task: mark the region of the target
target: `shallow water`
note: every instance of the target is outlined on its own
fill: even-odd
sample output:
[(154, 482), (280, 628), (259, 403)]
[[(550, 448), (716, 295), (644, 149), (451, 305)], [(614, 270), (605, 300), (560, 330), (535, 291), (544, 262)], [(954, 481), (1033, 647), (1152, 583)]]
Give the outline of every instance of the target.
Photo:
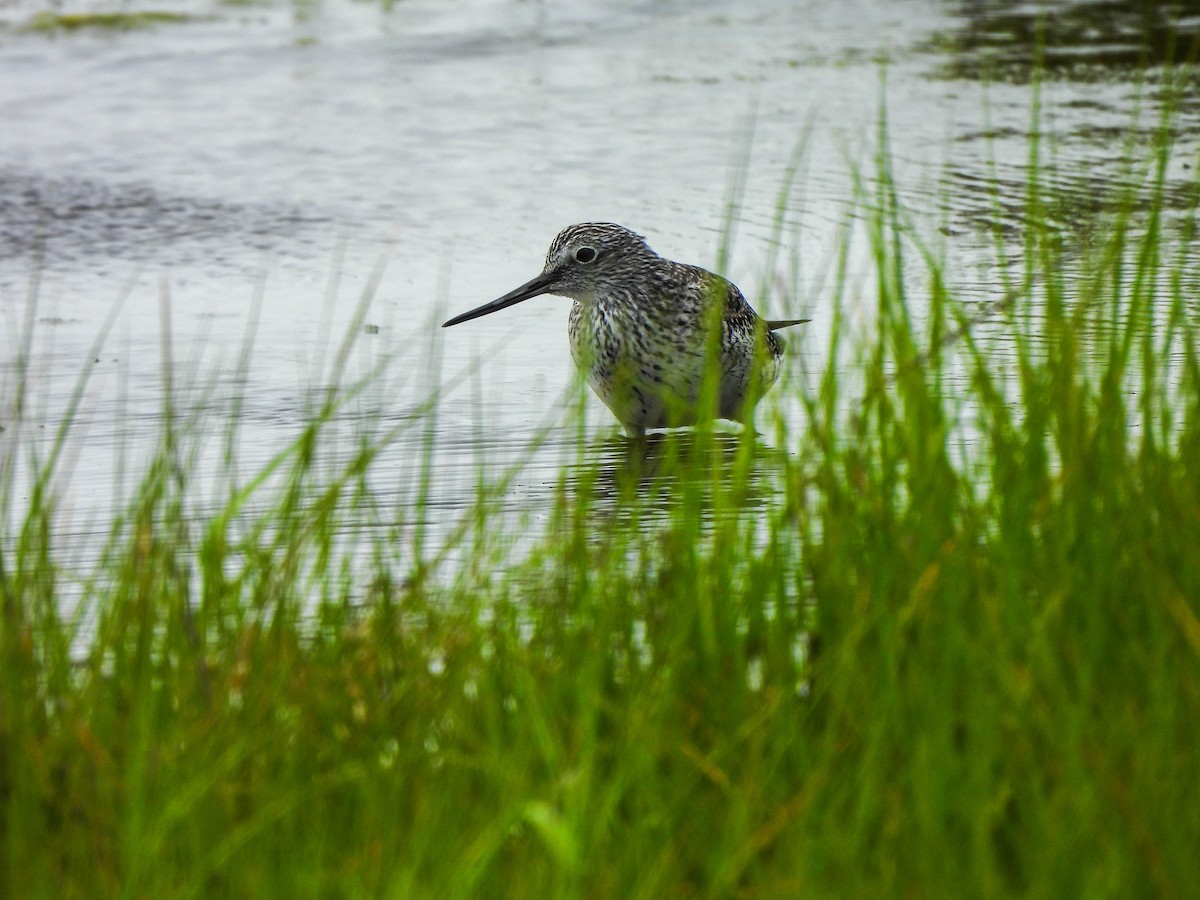
[[(480, 465), (499, 470), (529, 458), (503, 502), (513, 514), (539, 518), (574, 447), (574, 431), (558, 426), (574, 379), (565, 337), (567, 302), (549, 296), (445, 332), (439, 322), (513, 288), (537, 272), (552, 235), (574, 221), (613, 220), (637, 229), (666, 257), (714, 266), (729, 202), (736, 201), (735, 235), (726, 272), (765, 315), (815, 319), (790, 345), (794, 364), (816, 369), (830, 319), (833, 257), (854, 197), (852, 170), (871, 171), (880, 105), (886, 102), (890, 147), (905, 205), (922, 236), (943, 253), (961, 295), (984, 303), (1000, 296), (991, 248), (996, 219), (1016, 239), (1025, 177), (1031, 116), (1034, 15), (1028, 4), (883, 0), (710, 2), (536, 3), (499, 0), (233, 5), (197, 1), (176, 5), (195, 19), (138, 30), (24, 31), (40, 5), (24, 1), (0, 9), (0, 288), (1, 439), (45, 447), (83, 367), (91, 367), (66, 494), (64, 528), (83, 557), (89, 533), (98, 541), (162, 421), (164, 355), (169, 352), (181, 397), (219, 404), (234, 391), (240, 347), (254, 334), (238, 433), (239, 471), (251, 472), (298, 435), (377, 263), (388, 258), (345, 371), (353, 379), (387, 358), (386, 377), (348, 408), (339, 424), (353, 439), (355, 416), (372, 415), (381, 428), (412, 419), (379, 462), (379, 491), (393, 491), (401, 520), (427, 437), (432, 437), (430, 493), (420, 511), (433, 534), (448, 534), (472, 502)], [(1148, 58), (1136, 22), (1143, 3), (1055, 3), (1042, 126), (1053, 154), (1052, 187), (1063, 223), (1082, 235), (1103, 225), (1105, 209), (1094, 201), (1121, 176), (1121, 150), (1135, 118), (1149, 136), (1158, 100), (1141, 83), (1142, 61), (1162, 58), (1166, 26), (1189, 48), (1200, 22), (1158, 14)], [(1200, 107), (1183, 103), (1170, 194), (1187, 203)], [(13, 428), (14, 365), (31, 320), (30, 417)], [(774, 270), (769, 270), (779, 192), (799, 147), (801, 161)], [(588, 406), (596, 458), (611, 452), (612, 422), (597, 400)], [(851, 277), (860, 325), (869, 328), (869, 285)], [(90, 346), (118, 299), (122, 310), (100, 353)], [(432, 424), (415, 421), (433, 391), (444, 395)], [(794, 265), (802, 290), (783, 295)], [(782, 410), (802, 428), (798, 404)]]

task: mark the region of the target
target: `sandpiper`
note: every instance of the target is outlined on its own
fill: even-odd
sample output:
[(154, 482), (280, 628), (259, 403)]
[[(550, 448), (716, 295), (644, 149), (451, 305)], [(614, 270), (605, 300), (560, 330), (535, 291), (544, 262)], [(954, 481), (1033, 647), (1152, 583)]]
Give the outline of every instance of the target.
[(649, 247), (642, 236), (613, 223), (585, 223), (566, 227), (551, 243), (542, 274), (497, 299), (444, 322), (444, 328), (492, 313), (545, 293), (574, 299), (569, 318), (569, 338), (573, 360), (597, 395), (608, 406), (630, 436), (641, 436), (648, 429), (688, 425), (709, 417), (740, 421), (750, 418), (754, 404), (778, 378), (784, 346), (774, 330), (810, 320), (762, 320), (733, 283), (705, 269), (664, 259)]

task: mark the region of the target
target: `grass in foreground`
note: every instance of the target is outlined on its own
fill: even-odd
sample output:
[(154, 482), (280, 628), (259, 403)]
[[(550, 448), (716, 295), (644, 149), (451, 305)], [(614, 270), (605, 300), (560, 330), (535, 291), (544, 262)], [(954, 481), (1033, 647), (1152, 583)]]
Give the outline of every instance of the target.
[[(879, 297), (876, 338), (851, 349), (836, 326), (827, 368), (802, 390), (809, 421), (783, 436), (787, 455), (704, 432), (659, 444), (656, 473), (602, 485), (599, 468), (565, 473), (553, 514), (531, 553), (492, 566), (494, 518), (486, 485), (460, 539), (485, 560), (448, 573), (433, 548), (409, 559), (385, 543), (347, 549), (344, 523), (373, 503), (366, 476), (386, 435), (376, 435), (330, 476), (320, 454), (334, 399), (263, 481), (230, 485), (228, 505), (198, 522), (185, 512), (190, 449), (202, 429), (175, 422), (82, 594), (94, 631), (82, 647), (60, 604), (64, 574), (54, 547), (53, 457), (23, 506), (12, 495), (10, 441), (0, 562), (0, 873), (5, 893), (30, 897), (152, 897), (1187, 896), (1200, 880), (1200, 377), (1194, 328), (1196, 269), (1182, 249), (1174, 259), (1155, 203), (1135, 236), (1128, 211), (1116, 214), (1110, 242), (1078, 264), (1065, 262), (1031, 188), (1025, 271), (1001, 312), (1017, 346), (1008, 376), (970, 336), (946, 341), (967, 323), (932, 264), (928, 329), (913, 325), (900, 257), (906, 238), (885, 176), (871, 224)], [(850, 391), (840, 375), (847, 357), (860, 361), (865, 388)], [(967, 370), (966, 398), (948, 399), (951, 368)]]

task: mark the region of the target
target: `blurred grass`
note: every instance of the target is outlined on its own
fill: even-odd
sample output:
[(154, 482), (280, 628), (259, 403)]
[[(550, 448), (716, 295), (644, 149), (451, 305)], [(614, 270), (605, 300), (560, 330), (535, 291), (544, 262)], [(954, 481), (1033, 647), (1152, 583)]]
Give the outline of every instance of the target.
[(193, 16), (165, 10), (142, 10), (138, 11), (70, 13), (46, 11), (36, 13), (25, 25), (25, 30), (40, 32), (73, 32), (85, 29), (115, 31), (125, 31), (138, 30), (165, 24), (177, 24), (191, 21)]
[[(0, 881), (7, 896), (134, 897), (1190, 896), (1200, 881), (1200, 463), (1200, 376), (1191, 234), (1169, 239), (1159, 203), (1170, 147), (1165, 131), (1129, 190), (1143, 201), (1116, 204), (1107, 239), (1067, 262), (1061, 235), (1042, 212), (1039, 148), (1032, 146), (1024, 255), (1004, 268), (1019, 273), (995, 309), (1012, 338), (1001, 364), (976, 337), (974, 316), (950, 295), (935, 256), (915, 240), (894, 192), (885, 149), (861, 191), (879, 296), (872, 336), (851, 341), (840, 284), (825, 368), (791, 384), (807, 421), (773, 421), (781, 450), (703, 428), (630, 446), (615, 473), (581, 453), (564, 471), (543, 531), (519, 554), (501, 530), (493, 502), (513, 473), (480, 473), (478, 501), (452, 541), (469, 559), (461, 566), (417, 534), (403, 552), (350, 523), (381, 506), (366, 477), (381, 448), (421, 420), (367, 426), (336, 464), (322, 453), (341, 408), (381, 376), (377, 369), (317, 403), (301, 436), (263, 471), (239, 481), (231, 459), (226, 497), (200, 518), (186, 498), (202, 436), (221, 430), (232, 449), (240, 401), (204, 418), (176, 402), (169, 376), (160, 447), (82, 587), (78, 616), (64, 611), (66, 576), (55, 541), (56, 485), (72, 414), (26, 496), (13, 493), (22, 442), (23, 365), (0, 459)], [(928, 313), (917, 323), (904, 258), (924, 255)], [(331, 367), (344, 374), (349, 337)]]

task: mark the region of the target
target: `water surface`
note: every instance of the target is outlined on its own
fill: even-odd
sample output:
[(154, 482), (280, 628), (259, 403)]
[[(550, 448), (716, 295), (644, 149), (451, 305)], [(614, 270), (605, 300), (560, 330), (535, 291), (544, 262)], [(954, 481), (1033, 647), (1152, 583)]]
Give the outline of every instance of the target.
[[(45, 447), (83, 367), (91, 367), (65, 498), (73, 547), (100, 537), (161, 427), (167, 358), (182, 400), (219, 406), (239, 389), (238, 470), (251, 472), (296, 437), (321, 394), (343, 334), (357, 335), (343, 375), (351, 380), (383, 362), (385, 375), (343, 412), (337, 424), (350, 453), (357, 423), (398, 430), (376, 470), (382, 510), (394, 498), (393, 526), (413, 513), (414, 484), (431, 475), (419, 515), (432, 534), (449, 534), (472, 502), (480, 469), (522, 465), (502, 504), (524, 522), (543, 516), (563, 465), (574, 462), (575, 431), (564, 424), (575, 382), (566, 342), (567, 301), (547, 296), (449, 331), (437, 327), (447, 316), (497, 296), (536, 274), (553, 234), (575, 221), (612, 220), (634, 227), (664, 256), (715, 267), (730, 201), (737, 203), (727, 273), (768, 317), (813, 317), (812, 327), (790, 343), (794, 367), (817, 369), (831, 317), (835, 252), (854, 201), (854, 171), (871, 172), (883, 105), (902, 199), (920, 236), (941, 254), (962, 297), (983, 304), (1002, 296), (993, 251), (996, 228), (1019, 248), (1037, 34), (1046, 33), (1041, 131), (1053, 163), (1047, 175), (1064, 231), (1082, 241), (1103, 225), (1128, 146), (1151, 139), (1161, 96), (1152, 85), (1168, 56), (1191, 52), (1200, 24), (1162, 4), (1060, 2), (1043, 28), (1030, 4), (883, 0), (710, 2), (536, 3), (496, 0), (237, 5), (195, 0), (174, 6), (193, 18), (143, 29), (27, 30), (42, 4), (25, 1), (0, 8), (0, 248), (0, 350), (3, 438)], [(1168, 196), (1189, 205), (1200, 108), (1183, 102)], [(15, 359), (32, 320), (29, 418), (14, 428)], [(618, 463), (609, 413), (595, 400), (588, 407), (594, 459)], [(870, 328), (870, 283), (852, 270), (849, 302), (860, 328)], [(780, 190), (797, 157), (801, 163), (776, 240)], [(100, 353), (90, 351), (101, 325), (119, 300), (122, 311)], [(221, 442), (215, 437), (205, 470), (217, 479)], [(782, 414), (802, 429), (801, 405), (785, 399)], [(372, 304), (356, 324), (359, 297), (370, 288)], [(428, 418), (423, 403), (440, 391), (436, 417)], [(237, 365), (243, 347), (251, 347), (244, 380)]]

